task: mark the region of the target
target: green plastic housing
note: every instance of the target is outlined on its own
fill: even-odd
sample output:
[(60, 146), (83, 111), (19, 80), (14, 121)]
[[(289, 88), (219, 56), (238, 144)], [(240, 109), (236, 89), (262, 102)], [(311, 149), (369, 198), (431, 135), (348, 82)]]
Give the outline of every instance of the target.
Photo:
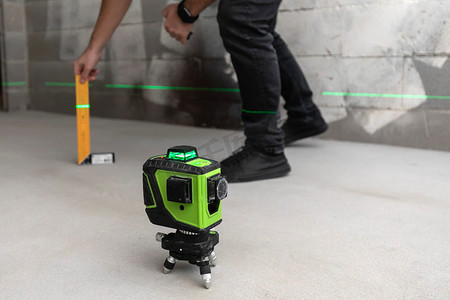
[[(146, 212), (150, 221), (154, 224), (192, 232), (201, 232), (208, 231), (222, 222), (221, 199), (211, 197), (212, 181), (222, 178), (220, 174), (220, 164), (216, 161), (194, 156), (188, 160), (169, 159), (167, 155), (160, 155), (148, 159), (143, 167), (144, 202), (146, 206)], [(171, 193), (168, 186), (170, 181), (182, 182), (179, 189), (182, 195), (178, 198), (174, 199), (169, 199), (168, 194)]]

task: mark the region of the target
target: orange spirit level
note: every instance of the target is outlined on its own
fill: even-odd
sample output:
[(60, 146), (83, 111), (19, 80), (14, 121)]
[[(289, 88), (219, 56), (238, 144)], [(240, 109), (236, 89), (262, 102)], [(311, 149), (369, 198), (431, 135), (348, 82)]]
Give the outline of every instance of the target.
[(90, 146), (90, 115), (89, 92), (89, 82), (80, 83), (80, 75), (76, 75), (76, 81), (75, 85), (76, 89), (76, 105), (77, 127), (78, 160), (78, 165), (87, 164), (95, 164), (114, 163), (115, 159), (114, 153), (91, 153)]
[(84, 164), (88, 158), (90, 154), (90, 118), (89, 91), (89, 85), (88, 81), (82, 84), (80, 82), (80, 75), (76, 75), (76, 104), (77, 126), (77, 132), (78, 154), (78, 164)]

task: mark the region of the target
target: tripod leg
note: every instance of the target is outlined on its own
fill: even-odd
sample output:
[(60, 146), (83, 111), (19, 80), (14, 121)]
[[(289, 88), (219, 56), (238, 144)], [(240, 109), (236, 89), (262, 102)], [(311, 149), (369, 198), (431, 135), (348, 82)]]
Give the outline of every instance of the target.
[(217, 263), (216, 261), (217, 257), (215, 251), (212, 251), (208, 257), (209, 259), (209, 264), (213, 267), (215, 267)]
[(164, 274), (168, 274), (169, 272), (173, 270), (174, 267), (176, 262), (175, 258), (169, 255), (166, 259), (164, 263)]
[(201, 273), (203, 283), (206, 289), (209, 289), (211, 284), (211, 269), (208, 261), (205, 261), (206, 264), (198, 266), (200, 267), (200, 275)]

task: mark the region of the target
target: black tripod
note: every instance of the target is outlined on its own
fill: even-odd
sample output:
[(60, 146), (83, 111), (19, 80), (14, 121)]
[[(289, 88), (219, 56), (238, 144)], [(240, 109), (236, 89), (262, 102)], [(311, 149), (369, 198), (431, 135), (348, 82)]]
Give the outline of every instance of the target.
[(219, 240), (219, 234), (215, 231), (207, 231), (203, 233), (196, 233), (187, 231), (177, 230), (176, 232), (167, 234), (159, 233), (156, 234), (156, 240), (161, 243), (163, 249), (169, 250), (169, 255), (164, 263), (164, 273), (167, 274), (173, 269), (177, 260), (184, 260), (199, 267), (202, 278), (205, 288), (209, 289), (211, 282), (211, 270), (210, 266), (216, 266), (216, 255), (214, 251), (214, 246), (218, 244)]

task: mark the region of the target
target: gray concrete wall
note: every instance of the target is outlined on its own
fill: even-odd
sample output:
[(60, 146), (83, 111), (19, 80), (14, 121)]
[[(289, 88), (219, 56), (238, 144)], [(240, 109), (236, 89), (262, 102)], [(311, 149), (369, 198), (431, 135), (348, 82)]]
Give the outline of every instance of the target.
[(25, 1), (15, 0), (0, 1), (0, 46), (2, 81), (2, 99), (3, 109), (8, 111), (25, 110), (29, 107), (28, 82), (28, 61), (27, 38), (25, 8)]
[[(134, 0), (128, 13), (105, 50), (102, 60), (99, 66), (101, 73), (91, 90), (92, 114), (99, 116), (148, 120), (202, 126), (233, 128), (239, 127), (240, 100), (238, 92), (194, 91), (186, 91), (107, 88), (111, 84), (130, 85), (192, 87), (201, 88), (236, 88), (236, 81), (218, 34), (218, 29), (215, 19), (215, 7), (209, 8), (198, 22), (192, 41), (185, 47), (178, 45), (165, 34), (161, 12), (168, 2), (164, 1), (154, 1)], [(33, 109), (71, 113), (75, 112), (73, 88), (48, 86), (48, 82), (74, 82), (71, 62), (82, 53), (88, 42), (98, 13), (100, 1), (79, 0), (35, 1), (27, 1), (27, 15), (31, 96)]]
[[(342, 0), (330, 1), (308, 0), (284, 0), (280, 9), (278, 29), (299, 61), (315, 93), (315, 100), (332, 126), (324, 138), (373, 142), (450, 151), (450, 98), (427, 98), (422, 96), (450, 96), (450, 87), (447, 83), (450, 73), (450, 25), (448, 21), (450, 1), (442, 0)], [(239, 95), (235, 92), (154, 90), (142, 89), (109, 89), (108, 84), (196, 87), (201, 88), (237, 88), (236, 79), (228, 57), (221, 43), (215, 18), (216, 5), (206, 10), (196, 25), (193, 38), (186, 47), (179, 45), (163, 31), (161, 11), (169, 1), (153, 0), (134, 0), (131, 9), (106, 49), (100, 66), (101, 74), (91, 89), (92, 114), (98, 116), (128, 118), (202, 126), (238, 128), (240, 111)], [(89, 39), (98, 11), (100, 1), (80, 0), (27, 0), (23, 1), (3, 1), (3, 9), (14, 7), (20, 17), (24, 7), (27, 35), (23, 37), (23, 18), (11, 20), (17, 33), (2, 38), (14, 40), (4, 45), (28, 45), (26, 53), (13, 51), (5, 64), (14, 63), (18, 70), (28, 70), (18, 81), (26, 81), (26, 87), (7, 87), (18, 89), (17, 93), (29, 93), (31, 109), (75, 114), (73, 87), (52, 84), (73, 82), (71, 61), (81, 54)], [(347, 93), (342, 96), (328, 96), (325, 92)], [(420, 98), (400, 95), (420, 95)], [(368, 93), (372, 97), (354, 93)], [(385, 94), (376, 97), (372, 94)]]
[(389, 97), (337, 96), (324, 96), (322, 92), (366, 93), (375, 94), (450, 96), (450, 86), (447, 82), (450, 74), (450, 62), (448, 58), (450, 51), (450, 25), (448, 21), (450, 10), (450, 1), (438, 0), (377, 0), (302, 1), (290, 0), (285, 2), (279, 21), (279, 28), (297, 56), (305, 71), (316, 94), (315, 98), (326, 114), (328, 120), (332, 122), (331, 130), (323, 137), (348, 140), (374, 142), (434, 149), (450, 150), (450, 99), (420, 99), (407, 96), (395, 98)]

